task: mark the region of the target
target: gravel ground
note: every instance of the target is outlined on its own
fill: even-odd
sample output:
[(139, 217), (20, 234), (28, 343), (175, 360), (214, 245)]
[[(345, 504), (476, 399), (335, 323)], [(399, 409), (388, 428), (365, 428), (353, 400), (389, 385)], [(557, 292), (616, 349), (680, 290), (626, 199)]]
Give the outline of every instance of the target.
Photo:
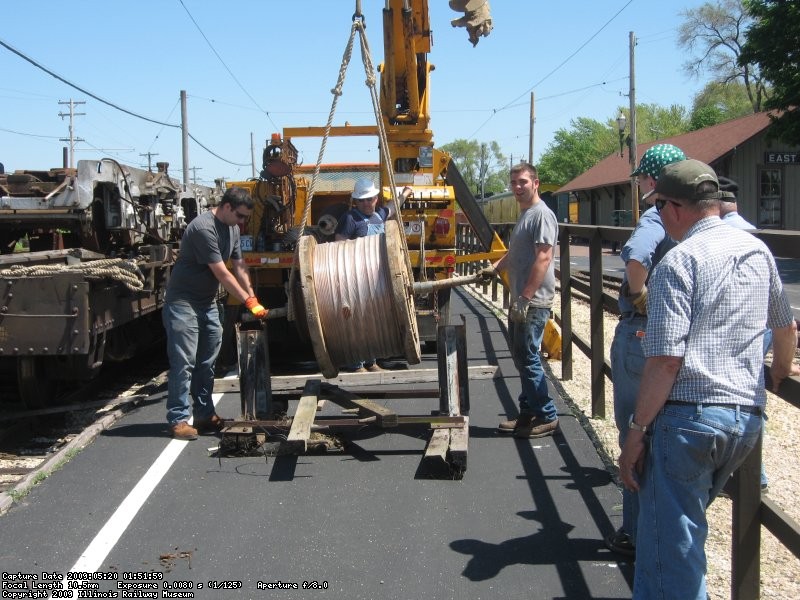
[[(768, 496), (796, 521), (800, 521), (800, 504), (796, 501), (800, 488), (800, 471), (796, 468), (800, 446), (800, 426), (796, 408), (768, 392), (768, 417), (763, 445), (763, 456), (769, 481)], [(549, 377), (594, 440), (610, 471), (616, 476), (616, 460), (619, 450), (613, 416), (613, 385), (607, 378), (605, 390), (607, 418), (603, 419), (591, 418), (591, 398), (590, 361), (576, 348), (573, 353), (573, 380), (567, 381), (561, 380), (561, 361), (552, 360), (545, 363)], [(731, 500), (719, 498), (709, 507), (708, 514), (710, 529), (706, 549), (708, 561), (708, 593), (712, 600), (730, 599), (731, 539)], [(800, 575), (797, 558), (762, 527), (761, 568), (761, 599), (800, 598)], [(575, 299), (571, 305), (574, 331), (584, 339), (589, 339), (589, 309), (585, 302)], [(616, 316), (608, 315), (605, 321), (604, 341), (606, 358), (610, 355), (610, 347), (617, 321)], [(470, 286), (469, 291), (490, 305), (491, 299)], [(502, 315), (501, 303), (494, 303), (495, 312)]]

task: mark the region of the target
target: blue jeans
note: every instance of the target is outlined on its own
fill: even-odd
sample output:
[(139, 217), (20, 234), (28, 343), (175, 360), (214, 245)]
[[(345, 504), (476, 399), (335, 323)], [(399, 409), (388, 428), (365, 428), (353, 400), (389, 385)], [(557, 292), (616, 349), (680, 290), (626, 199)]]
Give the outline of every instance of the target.
[(643, 472), (640, 477), (638, 532), (643, 532), (636, 549), (634, 599), (673, 598), (706, 600), (707, 596), (705, 574), (707, 565), (705, 547), (708, 531), (706, 508), (718, 494), (734, 470), (739, 467), (758, 441), (762, 428), (762, 415), (749, 413), (733, 408), (684, 404), (666, 404), (654, 421)]
[[(614, 417), (619, 433), (618, 437), (620, 448), (624, 445), (630, 416), (634, 413), (635, 406), (645, 362), (641, 344), (643, 338), (636, 333), (645, 331), (648, 319), (641, 314), (621, 318), (616, 328), (610, 354), (613, 388)], [(623, 488), (622, 495), (623, 507), (622, 530), (629, 535), (634, 544), (636, 539), (636, 525), (638, 517), (638, 494)]]
[(552, 422), (558, 417), (553, 398), (549, 394), (546, 378), (542, 364), (539, 350), (543, 337), (545, 325), (550, 316), (550, 308), (532, 308), (528, 310), (525, 323), (508, 322), (509, 342), (514, 363), (520, 374), (522, 391), (519, 397), (520, 414), (530, 414), (547, 422)]
[(212, 396), (214, 381), (214, 365), (221, 346), (222, 338), (222, 327), (219, 309), (216, 302), (209, 304), (196, 304), (184, 301), (165, 303), (162, 313), (162, 319), (167, 335), (167, 349), (170, 366), (168, 376), (167, 421), (173, 425), (179, 422), (188, 420), (190, 416), (190, 407), (189, 396), (193, 398), (193, 409), (195, 420), (211, 417), (215, 413)]

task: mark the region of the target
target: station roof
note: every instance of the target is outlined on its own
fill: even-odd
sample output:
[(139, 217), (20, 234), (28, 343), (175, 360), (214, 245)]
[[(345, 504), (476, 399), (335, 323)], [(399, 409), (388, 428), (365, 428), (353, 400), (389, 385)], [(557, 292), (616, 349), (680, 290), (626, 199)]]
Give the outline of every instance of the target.
[[(770, 125), (769, 115), (765, 112), (760, 112), (680, 135), (642, 143), (637, 145), (637, 157), (641, 157), (645, 151), (654, 145), (667, 143), (672, 144), (682, 149), (688, 158), (696, 159), (709, 164), (714, 163), (742, 144), (763, 131)], [(603, 187), (627, 184), (630, 180), (631, 169), (627, 153), (623, 158), (616, 152), (604, 159), (560, 188), (556, 193), (563, 193), (586, 190)]]

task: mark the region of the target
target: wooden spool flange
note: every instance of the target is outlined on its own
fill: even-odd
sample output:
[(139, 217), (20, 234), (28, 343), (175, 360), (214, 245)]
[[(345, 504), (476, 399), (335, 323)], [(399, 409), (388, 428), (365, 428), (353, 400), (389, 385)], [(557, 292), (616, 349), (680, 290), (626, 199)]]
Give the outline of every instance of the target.
[[(395, 221), (387, 221), (385, 225), (385, 233), (365, 238), (320, 244), (311, 236), (303, 236), (298, 245), (299, 288), (302, 299), (302, 310), (296, 311), (298, 317), (303, 319), (320, 370), (326, 378), (337, 377), (340, 368), (352, 362), (354, 357), (360, 360), (403, 355), (410, 364), (418, 364), (421, 359), (412, 285), (413, 281), (404, 252), (400, 229)], [(358, 281), (364, 274), (357, 272), (347, 273), (351, 279), (344, 278), (338, 270), (344, 268), (339, 261), (332, 265), (328, 253), (346, 249), (331, 244), (358, 244), (350, 250), (360, 251), (368, 242), (371, 248), (377, 243), (378, 250), (364, 256), (373, 274), (377, 274), (378, 281)], [(358, 298), (357, 305), (341, 306), (320, 299), (320, 289), (341, 288), (342, 284), (357, 286), (365, 295)], [(381, 336), (380, 343), (374, 338), (377, 332), (366, 327), (358, 320), (358, 314), (380, 310)], [(344, 328), (353, 335), (333, 335), (329, 333)]]

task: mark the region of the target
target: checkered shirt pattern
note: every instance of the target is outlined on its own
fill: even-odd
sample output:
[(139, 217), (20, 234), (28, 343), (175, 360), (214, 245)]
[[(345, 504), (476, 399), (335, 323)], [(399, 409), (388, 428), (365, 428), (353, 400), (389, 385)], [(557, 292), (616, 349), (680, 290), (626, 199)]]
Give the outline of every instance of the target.
[(668, 400), (698, 403), (725, 403), (763, 407), (766, 402), (763, 375), (763, 329), (785, 327), (791, 324), (793, 314), (771, 253), (763, 243), (749, 233), (725, 225), (718, 217), (708, 217), (693, 225), (680, 244), (668, 252), (654, 270), (649, 285), (648, 312), (649, 318), (643, 345), (645, 357), (664, 356), (683, 357), (683, 362)]

